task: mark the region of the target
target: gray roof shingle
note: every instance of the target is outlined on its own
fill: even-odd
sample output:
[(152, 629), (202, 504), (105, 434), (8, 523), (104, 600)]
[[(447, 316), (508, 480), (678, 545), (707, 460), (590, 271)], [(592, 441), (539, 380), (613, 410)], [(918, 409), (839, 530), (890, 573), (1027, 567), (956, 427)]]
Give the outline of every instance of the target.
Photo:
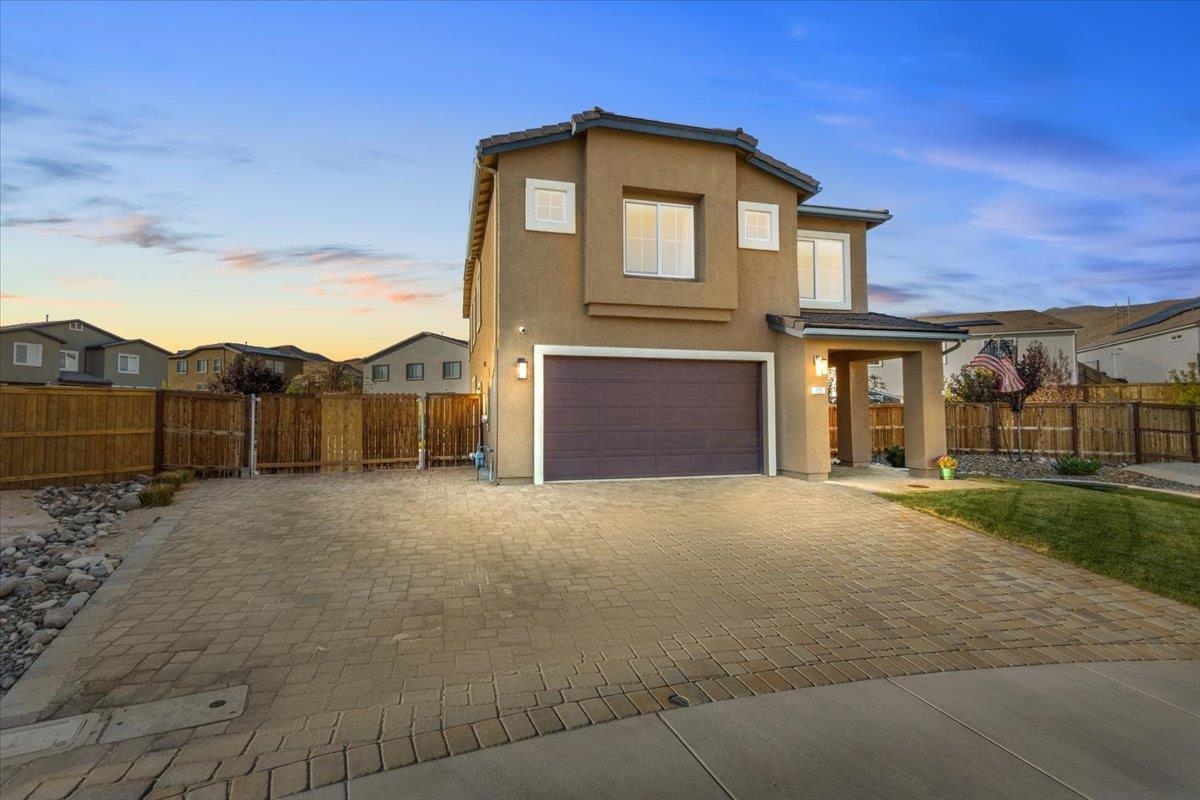
[(956, 327), (907, 318), (872, 312), (826, 311), (813, 311), (805, 310), (797, 314), (767, 314), (768, 324), (773, 328), (791, 328), (802, 332), (807, 328), (817, 328), (928, 333), (946, 334), (960, 337), (967, 332)]

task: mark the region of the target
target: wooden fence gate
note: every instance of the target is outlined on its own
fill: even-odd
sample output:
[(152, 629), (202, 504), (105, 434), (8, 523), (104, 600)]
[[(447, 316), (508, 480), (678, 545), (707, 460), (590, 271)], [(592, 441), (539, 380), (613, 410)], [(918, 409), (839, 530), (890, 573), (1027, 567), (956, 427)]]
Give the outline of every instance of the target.
[(248, 413), (245, 399), (240, 396), (221, 395), (208, 392), (158, 391), (157, 398), (159, 426), (157, 431), (155, 464), (160, 469), (190, 468), (205, 476), (237, 475), (247, 463), (247, 439)]

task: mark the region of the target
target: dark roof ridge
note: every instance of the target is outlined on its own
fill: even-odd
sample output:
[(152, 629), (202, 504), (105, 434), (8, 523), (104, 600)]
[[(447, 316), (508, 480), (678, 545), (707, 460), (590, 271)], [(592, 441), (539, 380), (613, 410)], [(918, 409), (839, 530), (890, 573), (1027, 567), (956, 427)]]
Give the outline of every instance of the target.
[(464, 347), (468, 347), (468, 341), (462, 340), (442, 334), (428, 331), (422, 331), (405, 339), (395, 343), (371, 355), (363, 357), (363, 362), (369, 362), (381, 357), (425, 337), (434, 337), (452, 344)]

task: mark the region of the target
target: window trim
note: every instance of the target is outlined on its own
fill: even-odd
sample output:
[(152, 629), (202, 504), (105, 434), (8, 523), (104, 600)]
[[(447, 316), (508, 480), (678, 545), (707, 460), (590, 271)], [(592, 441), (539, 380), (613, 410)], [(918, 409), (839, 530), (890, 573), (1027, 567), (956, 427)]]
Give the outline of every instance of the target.
[(77, 321), (72, 321), (68, 323), (68, 329), (71, 331), (82, 331), (84, 328), (84, 323)]
[(212, 373), (220, 373), (222, 364), (222, 357), (212, 357)]
[[(745, 249), (772, 251), (779, 251), (779, 206), (775, 204), (747, 201), (738, 201), (737, 217), (738, 221), (738, 248)], [(770, 218), (768, 236), (766, 240), (750, 238), (747, 234), (746, 223), (747, 212), (768, 213)]]
[[(22, 366), (36, 368), (42, 367), (44, 354), (43, 345), (39, 343), (25, 342), (20, 342), (14, 341), (13, 346), (13, 354), (12, 359), (14, 366)], [(23, 361), (17, 361), (17, 347), (26, 347), (26, 352), (27, 360)], [(29, 355), (36, 353), (36, 362), (27, 359)]]
[[(818, 308), (836, 310), (847, 310), (852, 307), (851, 278), (851, 266), (852, 262), (850, 234), (830, 231), (797, 230), (796, 237), (797, 244), (796, 265), (798, 282), (797, 286), (799, 303), (800, 308)], [(840, 240), (843, 244), (843, 300), (839, 301), (823, 300), (812, 298), (807, 298), (799, 295), (800, 284), (799, 279), (799, 245), (801, 240)]]
[[(390, 364), (373, 364), (371, 367), (371, 382), (390, 382)], [(376, 377), (376, 371), (382, 371), (383, 377)]]
[[(454, 360), (452, 361), (442, 361), (442, 380), (462, 380), (462, 360)], [(458, 376), (447, 375), (447, 367), (453, 365), (457, 365)]]
[[(126, 374), (135, 375), (140, 374), (140, 355), (136, 354), (117, 352), (117, 372), (120, 374)], [(121, 369), (121, 362), (122, 358), (129, 359), (128, 363), (132, 365), (133, 369)]]
[[(406, 381), (424, 381), (424, 362), (410, 362), (405, 364), (405, 369)], [(419, 368), (419, 375), (416, 377), (410, 377), (410, 368), (417, 367)]]
[(196, 364), (196, 374), (207, 374), (208, 370), (208, 358), (202, 359), (197, 359)]
[[(526, 203), (525, 226), (526, 230), (562, 234), (576, 234), (576, 200), (575, 183), (571, 182), (532, 178), (526, 178), (525, 187)], [(564, 207), (565, 220), (561, 222), (538, 219), (536, 213), (536, 191), (540, 189), (565, 193)]]
[[(79, 351), (77, 350), (60, 349), (60, 363), (59, 370), (60, 372), (67, 371), (79, 371)], [(69, 370), (63, 364), (64, 357), (68, 354), (74, 355), (75, 365), (74, 370)]]
[[(696, 225), (697, 203), (682, 203), (650, 199), (642, 199), (626, 197), (622, 201), (621, 213), (622, 227), (622, 263), (624, 276), (628, 277), (682, 281), (697, 281), (696, 241), (697, 237)], [(692, 213), (691, 275), (662, 275), (661, 212), (662, 207), (688, 208)], [(655, 206), (656, 212), (656, 273), (630, 271), (628, 265), (627, 207), (630, 203)]]
[(185, 359), (179, 359), (175, 361), (175, 374), (188, 374), (188, 361)]

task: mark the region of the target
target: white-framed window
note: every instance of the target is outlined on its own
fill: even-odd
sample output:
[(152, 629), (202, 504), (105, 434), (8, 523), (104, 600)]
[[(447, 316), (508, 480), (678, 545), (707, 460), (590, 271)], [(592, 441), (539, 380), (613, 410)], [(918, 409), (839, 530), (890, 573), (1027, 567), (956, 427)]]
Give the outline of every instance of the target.
[(118, 373), (127, 374), (140, 374), (140, 356), (135, 354), (118, 353), (118, 365), (117, 369)]
[(576, 233), (575, 214), (575, 184), (571, 182), (526, 178), (526, 230), (570, 234)]
[(83, 323), (78, 321), (73, 321), (68, 324), (69, 330), (74, 331), (82, 331), (84, 327)]
[(283, 374), (285, 370), (285, 366), (284, 362), (277, 360), (269, 360), (266, 362), (271, 371), (277, 374)]
[(423, 380), (423, 371), (424, 367), (423, 363), (408, 363), (406, 366), (406, 380), (411, 381), (416, 381)]
[(371, 367), (371, 377), (373, 381), (390, 381), (390, 365), (386, 364), (378, 364)]
[(188, 362), (184, 359), (180, 359), (175, 362), (175, 370), (177, 374), (186, 374), (188, 371)]
[(79, 355), (78, 351), (72, 350), (60, 350), (59, 367), (60, 371), (79, 371)]
[(13, 364), (19, 366), (42, 367), (42, 360), (43, 346), (39, 344), (18, 342), (14, 342), (13, 349)]
[(1179, 341), (1183, 339), (1183, 334), (1181, 333), (1171, 335), (1169, 341)]
[(220, 373), (222, 366), (222, 358), (218, 357), (214, 357), (212, 360), (212, 371), (215, 373)]
[(868, 367), (873, 368), (882, 368), (884, 363), (883, 360), (868, 361)]
[(462, 378), (462, 361), (447, 361), (442, 363), (442, 378), (445, 380), (457, 380)]
[(800, 306), (836, 309), (849, 309), (851, 305), (850, 278), (850, 238), (848, 234), (829, 232), (797, 231), (797, 256)]
[(695, 278), (695, 210), (693, 205), (653, 201), (626, 199), (624, 203), (624, 273), (628, 275), (688, 279)]
[(196, 374), (204, 374), (208, 372), (208, 359), (198, 359), (196, 363)]
[(738, 248), (779, 251), (779, 205), (745, 201), (738, 201)]

